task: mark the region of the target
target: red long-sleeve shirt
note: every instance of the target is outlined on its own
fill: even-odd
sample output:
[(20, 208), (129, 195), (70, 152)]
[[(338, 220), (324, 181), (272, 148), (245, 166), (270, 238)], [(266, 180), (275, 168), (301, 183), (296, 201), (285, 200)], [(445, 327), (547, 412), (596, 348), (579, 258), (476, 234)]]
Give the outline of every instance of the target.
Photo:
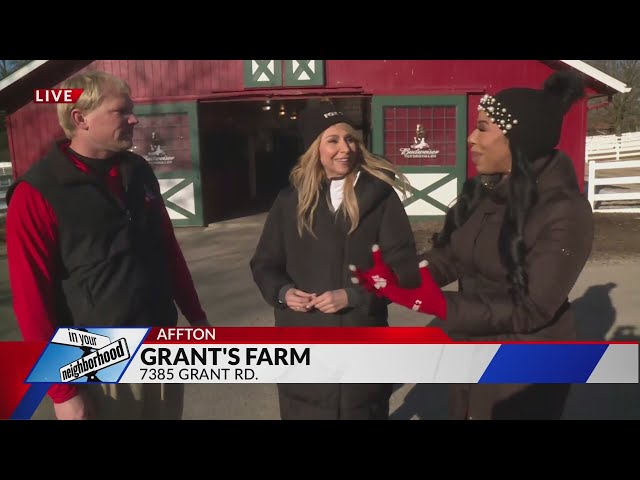
[[(6, 219), (6, 241), (10, 283), (12, 292), (14, 313), (25, 341), (49, 341), (58, 325), (55, 315), (55, 306), (54, 288), (56, 276), (56, 259), (59, 254), (58, 245), (58, 226), (56, 216), (51, 206), (39, 191), (26, 182), (21, 182), (16, 188), (12, 196)], [(186, 319), (192, 323), (206, 318), (196, 291), (190, 272), (178, 243), (166, 208), (162, 208), (163, 224), (168, 246), (167, 259), (169, 263), (169, 271), (175, 280), (175, 302)], [(64, 402), (77, 394), (77, 386), (72, 384), (54, 384), (48, 393), (54, 403)], [(123, 189), (118, 167), (114, 166), (104, 179), (114, 194), (123, 197)], [(88, 173), (89, 167), (70, 155), (70, 160), (83, 172)]]

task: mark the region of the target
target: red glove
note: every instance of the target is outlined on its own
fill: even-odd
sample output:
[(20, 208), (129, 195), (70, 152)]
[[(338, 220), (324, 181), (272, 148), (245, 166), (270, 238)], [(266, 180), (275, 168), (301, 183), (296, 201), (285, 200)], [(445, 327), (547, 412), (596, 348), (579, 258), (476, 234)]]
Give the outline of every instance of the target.
[(349, 265), (349, 269), (353, 272), (352, 279), (353, 283), (361, 284), (365, 289), (371, 293), (375, 293), (379, 297), (385, 296), (379, 288), (389, 284), (398, 285), (399, 283), (397, 276), (384, 262), (379, 245), (373, 245), (372, 249), (373, 267), (366, 271), (366, 276), (362, 273), (353, 265)]
[(420, 286), (414, 289), (407, 289), (400, 287), (397, 277), (384, 262), (378, 245), (372, 246), (373, 268), (361, 273), (354, 265), (348, 266), (353, 273), (352, 278), (353, 283), (360, 284), (369, 291), (388, 298), (392, 302), (421, 313), (430, 314), (442, 319), (446, 319), (446, 301), (441, 290), (436, 283), (427, 267), (428, 263), (425, 259), (419, 263), (419, 269), (422, 281)]

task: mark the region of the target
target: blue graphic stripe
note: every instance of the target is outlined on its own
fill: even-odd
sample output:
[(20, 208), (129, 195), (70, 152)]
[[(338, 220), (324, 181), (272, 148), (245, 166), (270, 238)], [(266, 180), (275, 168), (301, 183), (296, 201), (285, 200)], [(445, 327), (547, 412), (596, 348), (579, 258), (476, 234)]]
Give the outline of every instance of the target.
[(607, 344), (505, 344), (500, 346), (478, 383), (585, 383), (608, 348)]
[(29, 420), (37, 409), (52, 384), (36, 383), (37, 384), (32, 384), (25, 394), (10, 418), (12, 420)]
[(126, 371), (129, 366), (132, 362), (135, 357), (136, 357), (137, 353), (146, 339), (150, 332), (151, 328), (147, 328), (146, 331), (141, 340), (136, 347), (135, 351), (132, 354), (130, 351), (130, 356), (127, 362), (122, 368), (120, 374), (117, 379), (114, 383), (119, 383)]

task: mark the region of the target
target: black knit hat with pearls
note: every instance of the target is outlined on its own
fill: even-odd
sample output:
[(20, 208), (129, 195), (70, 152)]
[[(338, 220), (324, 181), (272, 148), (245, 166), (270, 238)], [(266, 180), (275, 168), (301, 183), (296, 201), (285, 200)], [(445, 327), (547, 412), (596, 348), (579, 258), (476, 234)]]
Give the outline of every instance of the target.
[(492, 122), (497, 124), (509, 140), (511, 146), (518, 148), (531, 161), (549, 154), (557, 145), (560, 139), (564, 116), (575, 102), (584, 96), (584, 78), (577, 72), (568, 70), (555, 72), (549, 76), (540, 90), (529, 88), (511, 88), (503, 90), (492, 96), (487, 94), (482, 97), (478, 110), (486, 113)]

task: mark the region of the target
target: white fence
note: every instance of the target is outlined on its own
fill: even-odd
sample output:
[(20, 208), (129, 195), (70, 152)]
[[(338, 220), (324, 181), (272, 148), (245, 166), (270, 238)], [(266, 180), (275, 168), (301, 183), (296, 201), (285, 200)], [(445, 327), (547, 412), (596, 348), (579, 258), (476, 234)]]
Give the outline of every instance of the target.
[(4, 217), (6, 213), (7, 207), (5, 200), (5, 195), (8, 188), (11, 184), (13, 180), (12, 173), (12, 167), (10, 162), (0, 162), (0, 218)]
[(588, 177), (588, 199), (594, 212), (623, 212), (636, 213), (640, 212), (640, 132), (633, 132), (619, 136), (611, 135), (587, 137), (586, 148), (586, 157)]

